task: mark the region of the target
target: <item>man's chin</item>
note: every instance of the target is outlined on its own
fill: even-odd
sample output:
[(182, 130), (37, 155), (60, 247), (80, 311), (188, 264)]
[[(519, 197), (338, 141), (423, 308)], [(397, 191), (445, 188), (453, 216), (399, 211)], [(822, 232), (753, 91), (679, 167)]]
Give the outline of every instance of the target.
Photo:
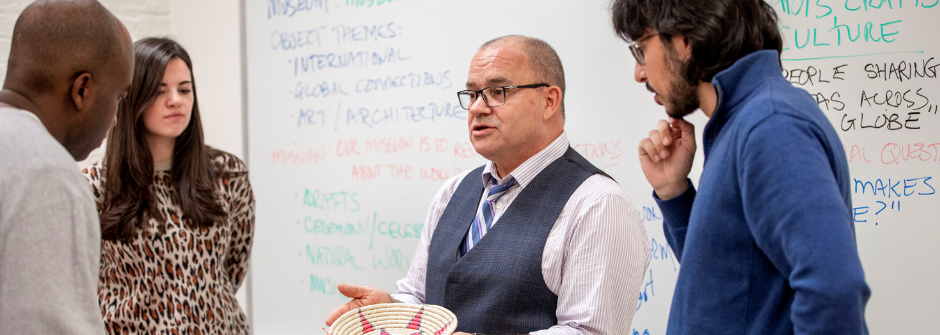
[(490, 149), (486, 146), (482, 144), (472, 143), (475, 152), (481, 156), (487, 159), (489, 159), (488, 157), (491, 153)]
[(668, 116), (674, 119), (681, 119), (695, 112), (699, 108), (693, 108), (677, 109), (670, 106), (666, 106), (666, 112)]

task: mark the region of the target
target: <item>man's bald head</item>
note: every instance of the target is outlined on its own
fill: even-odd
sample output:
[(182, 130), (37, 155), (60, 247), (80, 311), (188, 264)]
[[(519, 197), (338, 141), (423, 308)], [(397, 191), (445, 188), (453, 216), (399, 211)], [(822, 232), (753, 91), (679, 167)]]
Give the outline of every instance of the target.
[[(479, 49), (482, 50), (493, 48), (501, 48), (509, 44), (521, 45), (528, 59), (532, 71), (534, 71), (538, 79), (546, 83), (559, 87), (563, 97), (566, 89), (565, 79), (563, 67), (560, 59), (556, 51), (546, 42), (540, 39), (521, 35), (508, 35), (493, 39), (483, 44)], [(565, 113), (563, 99), (559, 109), (564, 118)]]
[(78, 161), (100, 145), (114, 121), (118, 103), (129, 89), (133, 68), (133, 53), (129, 34), (117, 18), (95, 0), (39, 0), (27, 7), (19, 17), (14, 27), (7, 74), (0, 96), (0, 101), (35, 113), (52, 136), (58, 140)]
[(94, 75), (106, 70), (122, 53), (121, 37), (128, 35), (122, 24), (109, 11), (96, 1), (92, 0), (49, 1), (41, 0), (29, 5), (19, 17), (14, 27), (7, 77), (4, 83), (4, 88), (12, 89), (31, 98), (49, 91), (59, 85), (68, 85), (75, 76), (82, 72), (88, 72)]

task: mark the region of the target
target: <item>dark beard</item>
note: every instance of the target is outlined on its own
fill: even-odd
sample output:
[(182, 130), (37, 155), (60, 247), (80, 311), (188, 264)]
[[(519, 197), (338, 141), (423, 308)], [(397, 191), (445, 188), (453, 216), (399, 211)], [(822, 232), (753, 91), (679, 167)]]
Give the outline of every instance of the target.
[(680, 61), (675, 51), (667, 48), (666, 64), (669, 69), (676, 77), (670, 84), (670, 90), (671, 96), (670, 100), (666, 102), (666, 111), (669, 116), (675, 119), (680, 119), (692, 113), (700, 107), (700, 102), (697, 93), (697, 81), (687, 78), (688, 68), (690, 65), (690, 61)]

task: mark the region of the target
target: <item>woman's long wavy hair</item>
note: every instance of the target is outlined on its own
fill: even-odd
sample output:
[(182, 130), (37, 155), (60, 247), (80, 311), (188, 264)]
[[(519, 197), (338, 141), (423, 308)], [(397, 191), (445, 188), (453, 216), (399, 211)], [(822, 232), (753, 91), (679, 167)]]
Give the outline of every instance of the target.
[[(192, 62), (187, 52), (177, 42), (164, 38), (145, 38), (134, 43), (135, 68), (131, 88), (126, 99), (120, 104), (116, 124), (109, 133), (105, 158), (106, 177), (104, 186), (104, 199), (101, 214), (102, 238), (113, 241), (129, 241), (140, 231), (147, 228), (149, 219), (154, 217), (159, 223), (158, 228), (161, 234), (166, 230), (166, 217), (159, 211), (151, 186), (154, 181), (154, 162), (146, 137), (142, 116), (156, 101), (167, 64), (174, 58), (182, 59), (188, 67), (192, 77)], [(180, 220), (194, 227), (206, 227), (224, 219), (225, 213), (216, 196), (216, 178), (219, 172), (211, 161), (217, 152), (205, 146), (196, 92), (195, 77), (192, 81), (193, 99), (191, 118), (188, 127), (176, 139), (169, 184), (178, 191), (169, 194), (181, 207)]]

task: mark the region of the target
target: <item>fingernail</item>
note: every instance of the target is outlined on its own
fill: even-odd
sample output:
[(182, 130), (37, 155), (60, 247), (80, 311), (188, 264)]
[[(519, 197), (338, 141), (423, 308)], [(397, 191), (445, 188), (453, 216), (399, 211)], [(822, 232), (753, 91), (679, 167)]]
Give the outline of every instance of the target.
[(666, 150), (662, 150), (660, 154), (661, 157), (666, 158), (669, 156), (669, 152)]

